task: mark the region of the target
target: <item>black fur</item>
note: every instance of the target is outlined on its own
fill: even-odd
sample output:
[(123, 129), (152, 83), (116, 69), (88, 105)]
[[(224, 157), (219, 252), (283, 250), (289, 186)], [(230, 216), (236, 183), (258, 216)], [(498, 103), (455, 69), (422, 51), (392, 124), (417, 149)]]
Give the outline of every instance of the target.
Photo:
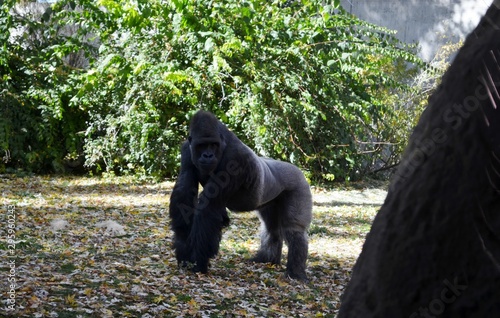
[(495, 0), (478, 26), (468, 37), (431, 98), (410, 140), (409, 145), (397, 172), (392, 181), (384, 204), (375, 219), (353, 271), (351, 280), (343, 296), (338, 318), (357, 317), (500, 317), (500, 65), (500, 0)]
[[(191, 121), (189, 138), (181, 147), (181, 170), (170, 199), (170, 209), (171, 227), (175, 234), (173, 245), (178, 262), (182, 265), (189, 263), (194, 264), (193, 270), (204, 273), (208, 271), (209, 259), (217, 255), (222, 234), (222, 229), (230, 223), (226, 208), (236, 212), (257, 210), (262, 224), (261, 245), (253, 261), (280, 264), (283, 241), (288, 245), (287, 275), (292, 278), (306, 280), (306, 263), (308, 251), (307, 231), (311, 221), (312, 199), (309, 186), (301, 171), (293, 165), (288, 163), (259, 157), (220, 122), (213, 114), (203, 111), (198, 111)], [(198, 197), (198, 184), (203, 185), (203, 190)]]

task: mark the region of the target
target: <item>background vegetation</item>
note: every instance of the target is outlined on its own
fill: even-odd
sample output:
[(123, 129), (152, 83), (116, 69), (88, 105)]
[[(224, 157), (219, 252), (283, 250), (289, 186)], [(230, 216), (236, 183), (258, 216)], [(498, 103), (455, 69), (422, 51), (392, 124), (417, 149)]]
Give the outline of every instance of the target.
[(357, 179), (395, 164), (425, 98), (421, 85), (415, 85), (414, 77), (427, 67), (415, 54), (415, 49), (397, 40), (391, 31), (362, 21), (346, 13), (337, 1), (189, 0), (99, 0), (61, 0), (50, 5), (26, 1), (7, 0), (2, 2), (0, 14), (0, 140), (3, 158), (0, 171), (18, 169), (43, 173), (71, 171), (84, 165), (93, 172), (130, 173), (156, 177), (175, 176), (179, 163), (179, 146), (186, 136), (189, 119), (196, 110), (202, 108), (213, 111), (246, 143), (259, 154), (289, 161), (301, 167), (312, 181)]

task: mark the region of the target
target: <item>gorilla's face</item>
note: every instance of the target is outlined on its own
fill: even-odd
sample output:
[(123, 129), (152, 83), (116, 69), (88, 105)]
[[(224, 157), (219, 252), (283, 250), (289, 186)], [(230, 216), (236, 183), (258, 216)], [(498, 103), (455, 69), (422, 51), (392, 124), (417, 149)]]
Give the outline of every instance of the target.
[(211, 172), (216, 168), (220, 161), (225, 147), (225, 142), (218, 129), (218, 123), (215, 118), (213, 118), (206, 116), (197, 116), (200, 117), (196, 124), (191, 126), (189, 140), (192, 162), (201, 173), (207, 174)]
[(194, 165), (202, 172), (210, 173), (216, 168), (218, 164), (222, 154), (221, 147), (221, 139), (218, 135), (217, 137), (190, 138), (191, 156)]

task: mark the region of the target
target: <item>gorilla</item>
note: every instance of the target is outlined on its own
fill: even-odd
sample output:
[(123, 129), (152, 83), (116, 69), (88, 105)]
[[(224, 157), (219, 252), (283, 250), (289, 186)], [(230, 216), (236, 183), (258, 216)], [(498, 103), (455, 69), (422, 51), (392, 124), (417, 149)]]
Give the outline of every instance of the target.
[(353, 270), (352, 278), (345, 291), (338, 317), (500, 317), (500, 0), (495, 0), (475, 30), (469, 35), (432, 96), (413, 133), (402, 161), (391, 182), (386, 200), (377, 215)]
[[(171, 220), (171, 228), (174, 232), (173, 245), (178, 263), (182, 266), (193, 264), (192, 271), (204, 273), (208, 271), (209, 259), (217, 255), (222, 235), (222, 229), (230, 223), (226, 208), (236, 212), (257, 210), (261, 225), (261, 246), (252, 261), (280, 264), (284, 240), (288, 246), (288, 251), (286, 275), (292, 279), (307, 280), (306, 263), (308, 252), (308, 242), (307, 233), (312, 217), (312, 198), (309, 185), (301, 171), (292, 164), (271, 159), (259, 157), (210, 112), (200, 110), (193, 117), (190, 123), (188, 140), (183, 143), (181, 150), (181, 164), (180, 173), (170, 198), (169, 212)], [(198, 184), (203, 185), (203, 190), (198, 196)]]

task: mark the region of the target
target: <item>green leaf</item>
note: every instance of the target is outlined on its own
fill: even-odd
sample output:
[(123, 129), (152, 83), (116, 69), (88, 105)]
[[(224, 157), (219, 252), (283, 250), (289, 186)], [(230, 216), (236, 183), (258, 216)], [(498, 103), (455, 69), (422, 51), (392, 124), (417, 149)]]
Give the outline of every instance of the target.
[(214, 46), (215, 44), (212, 38), (209, 37), (205, 42), (204, 46), (204, 50), (207, 52), (209, 52), (213, 51)]

